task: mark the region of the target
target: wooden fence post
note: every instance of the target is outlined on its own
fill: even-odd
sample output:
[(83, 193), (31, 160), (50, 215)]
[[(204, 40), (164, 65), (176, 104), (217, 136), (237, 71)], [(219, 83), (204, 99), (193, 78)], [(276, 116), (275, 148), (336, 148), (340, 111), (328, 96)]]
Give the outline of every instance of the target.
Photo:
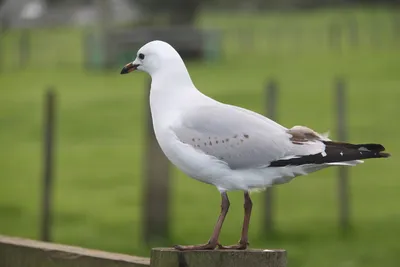
[(46, 241), (51, 241), (51, 232), (52, 216), (51, 211), (52, 207), (53, 183), (53, 176), (54, 170), (53, 166), (54, 160), (54, 140), (55, 118), (56, 103), (55, 98), (55, 94), (54, 90), (51, 86), (47, 91), (45, 95), (44, 121), (43, 140), (43, 186), (41, 206), (41, 228), (40, 235), (41, 240)]
[[(276, 189), (269, 187), (265, 192), (265, 205), (264, 224), (264, 229), (267, 235), (274, 231), (274, 222), (273, 218), (274, 212), (273, 196)], [(266, 102), (267, 105), (266, 110), (267, 116), (272, 120), (276, 120), (277, 101), (278, 87), (277, 83), (272, 80), (268, 82), (265, 90)]]
[(278, 249), (270, 250), (255, 249), (239, 250), (223, 250), (201, 251), (187, 251), (183, 252), (168, 248), (154, 248), (151, 252), (150, 267), (175, 267), (179, 266), (186, 267), (245, 267), (249, 266), (254, 267), (287, 267), (287, 254), (285, 250)]
[(4, 236), (0, 236), (0, 266), (3, 267), (150, 267), (150, 259), (146, 258), (127, 255), (72, 246), (20, 238)]
[[(159, 240), (168, 239), (169, 221), (169, 192), (170, 188), (169, 162), (163, 153), (155, 137), (152, 123), (152, 119), (149, 104), (146, 104), (147, 127), (146, 140), (146, 154), (144, 182), (143, 201), (143, 229), (144, 239), (147, 244), (150, 245), (152, 241)], [(150, 82), (148, 87), (147, 85), (145, 96), (146, 96), (145, 103), (149, 103)]]
[(0, 263), (1, 267), (56, 267), (64, 266), (73, 267), (108, 267), (112, 266), (117, 267), (202, 267), (270, 267), (287, 267), (287, 252), (282, 249), (270, 249), (224, 250), (200, 251), (186, 251), (184, 252), (169, 248), (154, 248), (151, 252), (151, 258), (136, 257), (134, 256), (69, 246), (26, 239), (4, 236), (0, 236)]
[[(349, 196), (348, 173), (348, 168), (343, 166), (339, 166), (338, 171), (338, 192), (339, 214), (339, 226), (342, 233), (346, 233), (350, 228), (349, 209)], [(345, 83), (342, 78), (337, 78), (335, 86), (336, 86), (337, 103), (337, 132), (339, 140), (345, 142), (347, 138), (347, 134), (346, 129), (347, 129), (346, 116), (346, 104)]]

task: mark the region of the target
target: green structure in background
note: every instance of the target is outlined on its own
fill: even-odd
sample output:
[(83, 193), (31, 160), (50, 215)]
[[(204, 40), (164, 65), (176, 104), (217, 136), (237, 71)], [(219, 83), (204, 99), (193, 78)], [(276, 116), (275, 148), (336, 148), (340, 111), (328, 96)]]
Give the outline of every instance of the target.
[(106, 69), (111, 68), (125, 64), (131, 60), (134, 54), (144, 43), (155, 39), (166, 40), (178, 48), (178, 50), (186, 60), (199, 60), (214, 61), (220, 58), (222, 46), (221, 43), (222, 40), (220, 32), (215, 30), (200, 30), (193, 28), (183, 28), (141, 28), (125, 31), (112, 31), (102, 34), (95, 32), (88, 31), (84, 33), (84, 46), (85, 66), (89, 69)]
[(93, 34), (92, 32), (88, 31), (89, 32), (84, 32), (84, 47), (85, 67), (88, 69), (100, 69), (105, 63), (105, 58), (106, 52), (104, 48), (104, 42), (100, 35)]

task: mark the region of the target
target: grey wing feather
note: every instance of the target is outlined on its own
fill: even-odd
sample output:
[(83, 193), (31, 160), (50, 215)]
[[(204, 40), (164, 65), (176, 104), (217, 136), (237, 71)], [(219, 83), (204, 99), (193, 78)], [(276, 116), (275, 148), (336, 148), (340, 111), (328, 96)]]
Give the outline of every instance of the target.
[(282, 158), (286, 156), (291, 147), (290, 136), (284, 127), (256, 113), (243, 109), (227, 105), (217, 105), (213, 106), (205, 106), (184, 114), (180, 124), (175, 126), (173, 130), (180, 141), (185, 143), (191, 145), (202, 152), (215, 157), (227, 163), (233, 169), (257, 168), (267, 166), (273, 161)]

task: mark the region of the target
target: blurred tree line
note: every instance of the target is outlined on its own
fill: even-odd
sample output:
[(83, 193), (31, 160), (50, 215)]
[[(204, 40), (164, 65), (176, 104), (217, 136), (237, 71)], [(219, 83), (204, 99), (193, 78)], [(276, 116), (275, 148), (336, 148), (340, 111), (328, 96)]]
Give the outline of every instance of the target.
[[(363, 4), (384, 5), (382, 4), (400, 5), (400, 0), (128, 0), (128, 2), (137, 7), (150, 16), (156, 17), (156, 15), (165, 17), (169, 25), (188, 25), (193, 24), (197, 12), (199, 8), (218, 9), (236, 9), (244, 8), (258, 10), (285, 9), (302, 9), (317, 8), (327, 6), (359, 5)], [(82, 4), (87, 4), (94, 3), (99, 0), (45, 0), (49, 4), (59, 4), (63, 2), (71, 4), (80, 2)]]
[[(186, 7), (190, 7), (193, 5), (198, 5), (202, 3), (210, 4), (211, 3), (226, 7), (239, 6), (247, 3), (251, 3), (255, 5), (259, 5), (272, 8), (275, 7), (319, 7), (327, 5), (357, 4), (400, 4), (400, 0), (208, 0), (204, 1), (196, 0), (128, 0), (129, 2), (143, 6), (147, 8), (151, 8), (154, 10), (158, 10), (164, 8), (168, 9), (168, 6), (173, 6), (182, 9)], [(55, 3), (68, 2), (82, 3), (86, 4), (93, 3), (97, 0), (46, 0), (46, 2), (51, 4)], [(4, 0), (0, 0), (0, 4), (6, 1)]]
[(167, 20), (170, 25), (191, 25), (194, 21), (198, 10), (202, 4), (213, 2), (214, 0), (158, 0), (136, 0), (135, 2), (148, 14), (154, 15), (155, 14), (162, 14), (167, 16)]
[(285, 9), (304, 9), (334, 6), (355, 5), (367, 4), (372, 5), (384, 5), (392, 4), (396, 5), (400, 4), (400, 0), (135, 0), (133, 2), (139, 5), (143, 10), (149, 14), (167, 14), (170, 25), (191, 24), (194, 22), (196, 13), (201, 6), (210, 9), (234, 9), (246, 7), (246, 8), (258, 10)]
[(368, 5), (379, 5), (396, 4), (400, 4), (400, 0), (251, 0), (247, 1), (241, 0), (211, 0), (215, 3), (220, 7), (224, 8), (245, 6), (254, 8), (259, 10), (262, 9), (297, 9), (316, 8), (334, 6), (357, 5), (367, 4)]

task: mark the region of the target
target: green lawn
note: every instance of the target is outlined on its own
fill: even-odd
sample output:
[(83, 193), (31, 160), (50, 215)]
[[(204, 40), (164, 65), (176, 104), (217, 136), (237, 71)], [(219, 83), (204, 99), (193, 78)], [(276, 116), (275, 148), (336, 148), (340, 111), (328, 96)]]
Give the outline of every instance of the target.
[[(306, 125), (323, 132), (330, 129), (334, 138), (336, 132), (333, 78), (342, 74), (347, 80), (349, 139), (353, 142), (382, 142), (394, 156), (388, 160), (372, 160), (351, 170), (351, 207), (354, 230), (348, 238), (340, 238), (337, 224), (336, 169), (332, 168), (293, 181), (277, 188), (276, 237), (263, 235), (261, 221), (263, 203), (261, 194), (253, 194), (254, 209), (250, 233), (251, 247), (273, 248), (278, 247), (288, 249), (290, 266), (324, 266), (328, 267), (379, 266), (397, 266), (399, 261), (400, 211), (398, 207), (400, 184), (397, 174), (400, 170), (396, 156), (399, 152), (397, 117), (400, 113), (400, 59), (399, 40), (394, 40), (391, 25), (394, 11), (380, 10), (321, 10), (313, 12), (281, 14), (209, 14), (200, 16), (199, 24), (205, 28), (216, 27), (228, 31), (223, 40), (223, 57), (217, 62), (187, 64), (198, 89), (219, 100), (261, 112), (265, 111), (264, 84), (268, 78), (274, 77), (280, 84), (278, 121), (288, 127), (298, 124)], [(142, 156), (144, 148), (145, 74), (119, 75), (120, 66), (107, 73), (89, 72), (81, 67), (81, 31), (74, 29), (48, 29), (32, 31), (32, 54), (24, 69), (19, 68), (15, 44), (20, 32), (10, 32), (0, 40), (3, 48), (2, 72), (0, 72), (0, 234), (38, 238), (41, 167), (41, 137), (43, 92), (50, 85), (55, 86), (58, 92), (55, 203), (54, 238), (56, 242), (139, 255), (149, 255), (149, 249), (140, 243), (141, 220)], [(172, 189), (171, 238), (169, 242), (155, 244), (161, 246), (206, 242), (211, 232), (219, 211), (220, 196), (215, 188), (185, 177), (178, 170), (174, 170)], [(360, 45), (352, 48), (344, 37), (342, 49), (329, 49), (326, 31), (327, 26), (332, 19), (345, 26), (345, 18), (357, 17), (360, 24)], [(224, 244), (233, 243), (239, 239), (242, 216), (242, 196), (240, 192), (230, 193), (232, 205), (220, 239)], [(380, 25), (376, 34), (377, 44), (370, 40), (369, 35), (376, 25)], [(250, 37), (238, 39), (237, 30), (245, 31)], [(284, 33), (276, 35), (272, 32), (279, 26)], [(300, 29), (302, 38), (289, 29)]]

